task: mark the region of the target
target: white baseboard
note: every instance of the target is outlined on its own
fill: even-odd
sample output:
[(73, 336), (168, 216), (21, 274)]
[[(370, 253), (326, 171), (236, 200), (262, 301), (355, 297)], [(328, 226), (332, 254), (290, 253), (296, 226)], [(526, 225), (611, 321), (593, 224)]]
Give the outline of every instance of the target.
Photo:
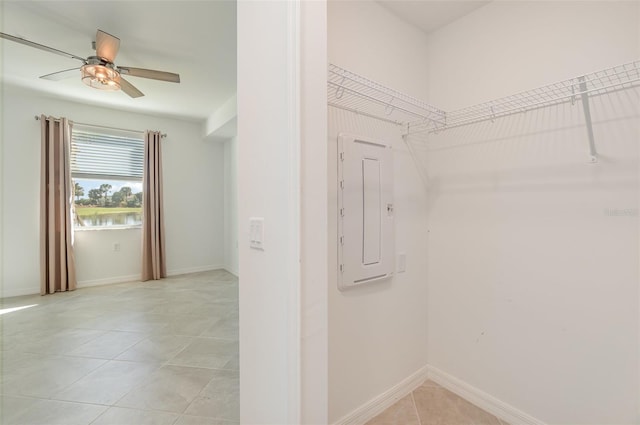
[(233, 269), (227, 266), (224, 266), (223, 269), (236, 277), (236, 278), (239, 277), (239, 272), (237, 270), (233, 270)]
[[(137, 273), (136, 275), (132, 275), (113, 277), (92, 280), (78, 281), (77, 284), (77, 289), (121, 283), (140, 281), (141, 275)], [(40, 288), (38, 284), (38, 287), (34, 289), (28, 289), (8, 291), (2, 291), (1, 294), (0, 299), (28, 295), (40, 295)]]
[(84, 288), (89, 287), (106, 285), (120, 283), (141, 281), (141, 274), (134, 274), (136, 275), (131, 275), (112, 277), (92, 280), (80, 281), (77, 282), (77, 288)]
[(6, 291), (4, 290), (0, 291), (0, 299), (15, 297), (19, 296), (34, 295), (40, 295), (40, 288), (39, 283), (37, 287), (34, 291), (34, 289), (22, 289)]
[(362, 425), (381, 413), (402, 398), (420, 386), (425, 380), (429, 379), (477, 406), (512, 425), (547, 425), (542, 421), (537, 419), (459, 379), (431, 365), (427, 365), (398, 384), (358, 408), (351, 413), (336, 421), (333, 425)]
[(172, 276), (181, 275), (200, 272), (216, 270), (220, 269), (224, 269), (224, 265), (207, 265), (205, 266), (200, 266), (188, 268), (176, 269), (167, 271), (167, 276)]
[[(120, 276), (89, 280), (79, 281), (77, 283), (77, 289), (83, 288), (129, 282), (135, 282), (140, 281), (141, 277), (140, 273), (132, 275)], [(167, 276), (173, 276), (199, 272), (223, 269), (228, 271), (237, 277), (237, 274), (222, 265), (206, 265), (208, 266), (203, 266), (179, 269), (175, 269), (167, 272)], [(39, 286), (34, 289), (23, 289), (8, 291), (0, 291), (0, 298), (6, 298), (29, 295), (40, 295)]]
[(426, 367), (428, 379), (429, 379), (477, 406), (512, 425), (547, 425), (542, 421), (537, 419), (500, 400), (461, 380), (433, 366), (429, 365)]
[[(138, 274), (125, 276), (115, 277), (85, 281), (78, 281), (78, 288), (120, 283), (141, 281), (141, 273)], [(209, 265), (205, 266), (201, 266), (189, 268), (177, 269), (167, 271), (167, 276), (174, 276), (192, 273), (215, 270), (224, 268), (223, 266), (217, 265)]]
[(420, 386), (427, 378), (428, 374), (427, 367), (423, 367), (393, 387), (361, 406), (351, 413), (343, 417), (334, 423), (334, 425), (362, 425), (375, 417)]

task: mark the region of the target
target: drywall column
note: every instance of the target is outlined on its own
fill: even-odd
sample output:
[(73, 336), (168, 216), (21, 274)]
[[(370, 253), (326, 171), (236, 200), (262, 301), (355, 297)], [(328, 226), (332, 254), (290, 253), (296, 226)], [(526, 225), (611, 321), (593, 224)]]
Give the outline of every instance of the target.
[[(637, 43), (638, 57), (640, 57), (640, 25), (637, 25)], [(637, 418), (640, 418), (640, 389), (637, 395), (637, 414), (636, 412)], [(637, 323), (640, 323), (640, 288), (638, 291), (638, 314)], [(637, 357), (638, 362), (637, 373), (637, 382), (640, 382), (640, 354)], [(639, 345), (638, 349), (640, 352), (640, 326), (637, 333), (637, 340)], [(640, 22), (640, 7), (637, 7), (637, 22)], [(638, 116), (640, 116), (640, 102), (638, 102), (636, 110)], [(637, 138), (635, 139), (640, 140), (640, 125), (638, 125)], [(637, 211), (640, 211), (640, 198), (639, 196), (637, 206)], [(640, 241), (640, 226), (638, 226), (638, 241)], [(638, 276), (640, 276), (640, 261), (638, 261)], [(640, 167), (638, 167), (638, 181), (640, 181)], [(638, 152), (638, 161), (640, 164), (640, 149)]]
[(224, 143), (224, 220), (225, 224), (224, 229), (224, 268), (238, 277), (238, 207), (237, 184), (238, 173), (237, 160), (237, 137), (233, 137)]
[(328, 224), (327, 193), (328, 168), (326, 139), (327, 135), (326, 63), (327, 53), (327, 5), (324, 1), (306, 1), (301, 3), (301, 65), (301, 132), (302, 140), (301, 161), (302, 206), (301, 229), (302, 301), (301, 390), (301, 424), (328, 424), (328, 354), (327, 283), (328, 279), (327, 260), (327, 228)]
[[(0, 130), (0, 165), (3, 165), (0, 169), (0, 299), (4, 291), (4, 220), (4, 172), (5, 168), (4, 163), (4, 142), (5, 138), (4, 129), (6, 128), (4, 124), (5, 119), (4, 115), (5, 105), (6, 102), (4, 96), (0, 96), (0, 128), (3, 130)], [(4, 16), (4, 2), (0, 2), (0, 15)], [(3, 57), (2, 45), (0, 43), (0, 57)], [(4, 83), (0, 83), (0, 87), (2, 87), (2, 91), (4, 94)], [(3, 63), (0, 67), (0, 72), (3, 72), (4, 60)]]
[[(240, 1), (238, 5), (238, 196), (240, 289), (240, 422), (248, 424), (299, 424), (299, 284), (299, 159), (297, 55), (297, 2), (275, 1)], [(263, 217), (263, 250), (249, 247), (249, 221), (251, 217)]]

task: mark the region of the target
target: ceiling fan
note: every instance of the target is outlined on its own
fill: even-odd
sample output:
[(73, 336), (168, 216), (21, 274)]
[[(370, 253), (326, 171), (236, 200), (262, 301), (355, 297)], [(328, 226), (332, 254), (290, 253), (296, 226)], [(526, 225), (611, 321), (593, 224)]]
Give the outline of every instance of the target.
[(103, 31), (97, 30), (96, 39), (93, 46), (96, 51), (96, 55), (85, 58), (15, 36), (0, 32), (0, 37), (9, 40), (39, 49), (80, 61), (82, 65), (78, 68), (69, 69), (41, 76), (40, 78), (51, 80), (60, 80), (71, 77), (76, 76), (79, 70), (83, 82), (91, 87), (102, 90), (113, 91), (122, 89), (126, 94), (133, 98), (144, 96), (142, 92), (122, 77), (124, 75), (159, 80), (169, 82), (180, 83), (180, 78), (179, 74), (161, 71), (139, 68), (120, 66), (116, 66), (114, 61), (120, 47), (120, 39)]

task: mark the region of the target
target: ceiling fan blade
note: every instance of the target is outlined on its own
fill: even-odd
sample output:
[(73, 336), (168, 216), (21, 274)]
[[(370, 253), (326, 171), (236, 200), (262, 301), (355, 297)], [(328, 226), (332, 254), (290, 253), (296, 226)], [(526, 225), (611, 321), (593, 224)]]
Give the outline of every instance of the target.
[(118, 66), (118, 70), (121, 74), (138, 77), (158, 80), (177, 83), (180, 83), (180, 78), (179, 74), (161, 71), (139, 68), (128, 67), (124, 67)]
[(68, 78), (80, 76), (80, 68), (74, 68), (52, 73), (46, 75), (40, 76), (40, 78), (50, 80), (57, 81)]
[(123, 91), (128, 95), (133, 98), (136, 98), (144, 96), (144, 94), (134, 86), (123, 78), (121, 76), (120, 80), (120, 84), (122, 91)]
[(57, 49), (37, 43), (18, 37), (14, 36), (4, 33), (0, 32), (0, 38), (3, 38), (9, 40), (32, 47), (45, 51), (63, 56), (81, 61), (83, 64), (87, 64), (85, 58), (80, 57)]
[(120, 39), (105, 32), (97, 29), (96, 40), (96, 54), (97, 56), (106, 60), (109, 62), (113, 63), (118, 52), (120, 44)]

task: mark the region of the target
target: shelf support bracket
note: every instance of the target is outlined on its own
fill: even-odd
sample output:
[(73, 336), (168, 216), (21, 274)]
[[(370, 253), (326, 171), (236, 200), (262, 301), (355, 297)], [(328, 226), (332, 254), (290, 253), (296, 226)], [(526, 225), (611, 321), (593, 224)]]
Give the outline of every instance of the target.
[(592, 121), (590, 109), (589, 98), (587, 91), (587, 85), (584, 76), (578, 78), (580, 87), (581, 97), (585, 119), (588, 137), (590, 162), (595, 164), (598, 160), (593, 131)]
[(429, 180), (423, 168), (411, 143), (408, 139), (409, 139), (409, 134), (403, 134), (402, 138), (408, 150), (416, 168), (419, 175), (424, 185), (426, 192), (429, 188)]

